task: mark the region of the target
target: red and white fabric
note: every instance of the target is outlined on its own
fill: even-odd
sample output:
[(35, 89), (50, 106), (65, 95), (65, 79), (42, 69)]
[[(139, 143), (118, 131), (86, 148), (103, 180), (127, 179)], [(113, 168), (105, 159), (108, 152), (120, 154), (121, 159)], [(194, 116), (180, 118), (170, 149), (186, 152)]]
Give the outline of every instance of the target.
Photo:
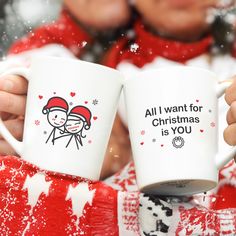
[[(235, 164), (231, 163), (220, 172), (220, 180), (218, 188), (206, 195), (199, 194), (192, 197), (178, 198), (166, 198), (160, 199), (156, 196), (150, 196), (137, 192), (134, 164), (130, 163), (121, 171), (103, 182), (93, 182), (86, 179), (41, 170), (17, 157), (6, 156), (0, 158), (0, 235), (84, 235), (88, 236), (99, 235), (129, 236), (180, 235), (236, 235), (236, 201), (234, 172), (235, 174)], [(136, 41), (130, 45), (125, 37), (116, 44), (107, 57), (107, 65), (115, 67), (128, 76), (140, 70), (183, 63), (187, 65), (199, 66), (215, 71), (222, 80), (236, 73), (235, 59), (231, 56), (220, 56), (209, 59), (208, 52), (212, 42), (211, 37), (207, 37), (196, 43), (188, 44), (162, 39), (147, 32), (142, 24), (138, 21), (135, 26)], [(43, 26), (27, 37), (14, 45), (11, 49), (3, 71), (7, 68), (22, 65), (29, 65), (31, 57), (39, 53), (71, 57), (81, 55), (83, 46), (92, 41), (73, 21), (65, 11), (61, 18), (51, 26)], [(121, 101), (120, 113), (125, 123), (125, 115)], [(222, 99), (220, 111), (225, 112), (225, 105)], [(222, 128), (226, 125), (222, 118)]]
[[(62, 235), (84, 235), (89, 236), (98, 235), (117, 236), (170, 235), (236, 235), (236, 209), (210, 210), (191, 201), (191, 198), (167, 198), (162, 200), (155, 196), (150, 196), (142, 194), (137, 191), (119, 191), (103, 182), (99, 181), (91, 181), (87, 179), (45, 171), (38, 168), (24, 161), (20, 158), (11, 156), (0, 157), (0, 174), (1, 178), (0, 187), (0, 221), (1, 235)], [(128, 175), (124, 179), (124, 173), (121, 173), (120, 183), (126, 179), (130, 179)], [(129, 166), (131, 173), (133, 168)], [(135, 183), (129, 183), (130, 187)]]

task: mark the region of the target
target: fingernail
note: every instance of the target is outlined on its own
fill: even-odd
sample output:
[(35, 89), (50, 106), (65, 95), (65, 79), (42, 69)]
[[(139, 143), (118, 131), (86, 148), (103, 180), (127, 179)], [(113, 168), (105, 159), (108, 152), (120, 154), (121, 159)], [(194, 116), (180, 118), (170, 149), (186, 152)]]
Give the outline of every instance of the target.
[(13, 87), (13, 82), (11, 80), (7, 79), (3, 81), (2, 89), (5, 91), (11, 91)]

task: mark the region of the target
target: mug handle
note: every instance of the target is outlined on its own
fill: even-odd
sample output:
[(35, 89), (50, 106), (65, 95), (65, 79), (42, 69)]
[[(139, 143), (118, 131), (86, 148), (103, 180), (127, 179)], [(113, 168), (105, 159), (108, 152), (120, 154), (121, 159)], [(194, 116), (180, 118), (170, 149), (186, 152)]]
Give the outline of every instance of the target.
[[(231, 159), (233, 159), (236, 154), (236, 146), (233, 146), (231, 150), (227, 151), (229, 152), (223, 155), (219, 152), (217, 154), (215, 160), (216, 165), (218, 170), (219, 170), (225, 166)], [(232, 81), (226, 81), (219, 84), (218, 83), (216, 94), (218, 99), (219, 98), (225, 93), (226, 88), (228, 88), (232, 83)]]
[[(23, 142), (17, 140), (9, 131), (6, 127), (4, 123), (3, 122), (2, 118), (0, 116), (0, 132), (1, 134), (4, 138), (13, 148), (18, 154), (22, 156), (23, 146)], [(29, 70), (28, 68), (20, 67), (16, 67), (18, 68), (13, 68), (8, 70), (0, 75), (2, 76), (7, 75), (11, 75), (13, 74), (18, 75), (23, 77), (29, 81)]]

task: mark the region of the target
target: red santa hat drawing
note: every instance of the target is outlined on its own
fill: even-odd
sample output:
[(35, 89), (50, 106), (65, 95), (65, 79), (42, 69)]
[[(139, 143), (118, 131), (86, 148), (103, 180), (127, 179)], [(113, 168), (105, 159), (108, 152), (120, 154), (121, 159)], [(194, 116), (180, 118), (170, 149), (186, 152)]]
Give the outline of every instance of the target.
[(49, 99), (47, 103), (44, 107), (42, 111), (44, 115), (45, 114), (46, 114), (50, 112), (50, 111), (57, 110), (63, 111), (67, 113), (68, 109), (68, 105), (66, 101), (63, 98), (59, 97), (53, 97)]
[(75, 119), (79, 118), (83, 120), (85, 123), (84, 127), (87, 131), (90, 127), (91, 123), (91, 117), (92, 115), (90, 111), (87, 107), (83, 106), (77, 106), (73, 108), (72, 109), (69, 114), (68, 119), (68, 120), (71, 119)]

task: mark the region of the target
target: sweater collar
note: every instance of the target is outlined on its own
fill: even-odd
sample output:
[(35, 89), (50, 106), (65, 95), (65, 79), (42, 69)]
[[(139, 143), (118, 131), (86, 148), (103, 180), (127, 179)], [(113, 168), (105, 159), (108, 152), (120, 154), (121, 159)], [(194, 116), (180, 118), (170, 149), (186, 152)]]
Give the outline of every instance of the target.
[(163, 57), (170, 60), (181, 62), (188, 60), (205, 53), (208, 52), (210, 46), (212, 45), (213, 41), (212, 37), (210, 36), (205, 37), (198, 41), (194, 42), (184, 42), (163, 38), (159, 36), (153, 34), (145, 29), (145, 26), (138, 20), (135, 25), (136, 38), (136, 42), (139, 47), (139, 52), (142, 54), (152, 54)]
[[(109, 66), (114, 67), (122, 61), (129, 61), (133, 64), (139, 67), (143, 67), (144, 65), (153, 61), (156, 57), (162, 57), (174, 61), (181, 63), (185, 63), (187, 60), (192, 59), (203, 54), (208, 52), (213, 43), (213, 38), (209, 35), (203, 38), (198, 41), (192, 42), (185, 42), (163, 38), (150, 32), (146, 30), (144, 26), (139, 19), (134, 26), (135, 35), (135, 39), (132, 44), (129, 44), (129, 40), (126, 38), (121, 39), (113, 49), (108, 58), (112, 61), (107, 63)], [(127, 42), (129, 46), (125, 48), (123, 47)]]

